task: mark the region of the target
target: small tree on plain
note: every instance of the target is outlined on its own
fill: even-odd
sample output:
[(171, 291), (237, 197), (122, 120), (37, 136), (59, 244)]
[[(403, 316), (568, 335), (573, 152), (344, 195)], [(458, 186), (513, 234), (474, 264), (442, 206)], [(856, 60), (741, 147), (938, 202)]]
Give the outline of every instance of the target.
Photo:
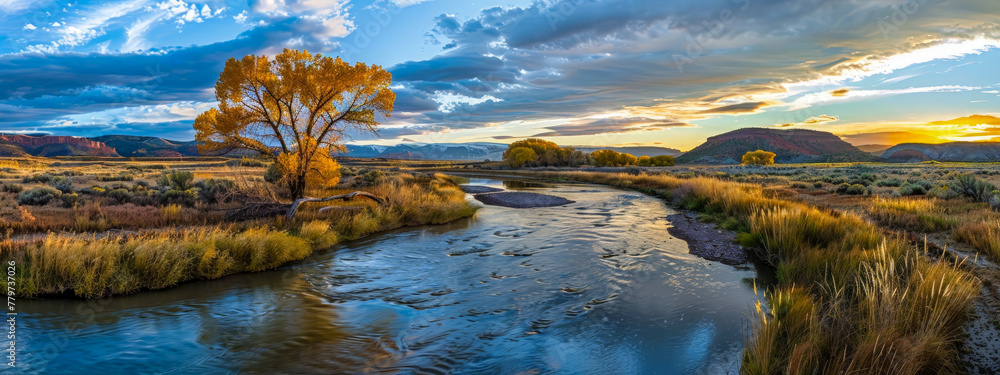
[(776, 164), (774, 160), (776, 155), (775, 153), (761, 150), (754, 151), (748, 152), (742, 157), (742, 164), (747, 165), (758, 165), (763, 166), (772, 165)]

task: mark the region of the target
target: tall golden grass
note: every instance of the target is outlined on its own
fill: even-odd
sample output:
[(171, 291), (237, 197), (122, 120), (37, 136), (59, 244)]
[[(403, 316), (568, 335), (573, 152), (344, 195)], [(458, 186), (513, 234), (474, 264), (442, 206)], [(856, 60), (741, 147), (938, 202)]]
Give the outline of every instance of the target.
[(954, 234), (956, 240), (969, 244), (990, 256), (996, 261), (1000, 261), (1000, 220), (989, 222), (969, 222), (957, 228)]
[[(320, 214), (315, 207), (294, 220), (280, 218), (249, 223), (170, 228), (139, 235), (125, 236), (68, 235), (52, 233), (40, 240), (7, 240), (0, 242), (0, 257), (17, 262), (20, 268), (20, 286), (18, 293), (23, 297), (68, 293), (89, 298), (132, 293), (140, 290), (167, 288), (189, 280), (212, 279), (236, 273), (265, 271), (310, 256), (315, 250), (327, 248), (339, 242), (402, 226), (443, 223), (473, 215), (476, 209), (465, 200), (465, 195), (450, 180), (440, 177), (422, 179), (403, 175), (373, 187), (369, 191), (388, 198), (389, 204), (360, 210)], [(173, 222), (182, 212), (180, 207), (164, 206), (157, 216), (166, 222)]]
[[(708, 218), (731, 221), (730, 226), (741, 229), (740, 242), (754, 247), (777, 271), (778, 285), (765, 293), (770, 307), (758, 304), (753, 315), (754, 324), (745, 347), (741, 372), (747, 374), (830, 374), (853, 373), (876, 374), (914, 374), (958, 371), (960, 367), (956, 346), (968, 308), (979, 291), (979, 281), (961, 269), (959, 264), (943, 260), (936, 261), (922, 254), (901, 239), (885, 235), (882, 230), (856, 215), (839, 213), (780, 198), (777, 193), (759, 186), (701, 177), (681, 178), (668, 175), (637, 175), (581, 172), (550, 172), (548, 176), (636, 189), (663, 197), (682, 207), (703, 212)], [(880, 205), (903, 211), (923, 209), (927, 203), (884, 201)]]
[(948, 215), (940, 200), (936, 199), (892, 198), (877, 196), (871, 200), (868, 212), (872, 219), (884, 226), (896, 229), (927, 233), (939, 232), (951, 229), (958, 224), (958, 220)]

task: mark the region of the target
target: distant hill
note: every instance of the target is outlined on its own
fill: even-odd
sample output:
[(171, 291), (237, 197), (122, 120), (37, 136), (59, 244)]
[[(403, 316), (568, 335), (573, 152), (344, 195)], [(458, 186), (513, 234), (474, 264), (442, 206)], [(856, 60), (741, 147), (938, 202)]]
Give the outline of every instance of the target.
[(930, 144), (910, 143), (897, 145), (885, 151), (881, 156), (885, 159), (893, 162), (918, 162), (934, 160), (939, 161), (982, 162), (1000, 162), (1000, 142), (952, 142), (940, 144)]
[(706, 142), (677, 158), (677, 163), (722, 164), (738, 164), (746, 152), (760, 150), (775, 152), (777, 163), (822, 162), (842, 162), (875, 161), (880, 159), (851, 145), (832, 133), (802, 129), (743, 128), (708, 138)]
[(101, 142), (115, 149), (119, 155), (127, 157), (165, 157), (198, 156), (197, 145), (197, 141), (189, 141), (185, 142), (169, 140), (157, 137), (143, 136), (119, 135), (107, 135), (103, 136), (88, 138), (94, 141)]
[(875, 156), (880, 156), (887, 150), (893, 146), (891, 145), (869, 144), (871, 145), (865, 145), (855, 146), (859, 149)]
[(81, 137), (65, 136), (0, 134), (0, 156), (22, 156), (26, 155), (52, 157), (57, 156), (119, 156), (114, 148), (100, 142)]

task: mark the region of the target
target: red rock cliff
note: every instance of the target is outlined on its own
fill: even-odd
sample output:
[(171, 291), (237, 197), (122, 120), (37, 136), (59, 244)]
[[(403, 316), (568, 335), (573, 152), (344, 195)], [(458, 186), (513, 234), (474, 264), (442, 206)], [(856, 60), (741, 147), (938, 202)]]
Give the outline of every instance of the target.
[(65, 144), (84, 148), (91, 149), (91, 155), (96, 156), (117, 155), (116, 150), (108, 146), (101, 142), (93, 141), (83, 137), (63, 136), (32, 136), (20, 135), (0, 134), (0, 142), (13, 144), (25, 148), (31, 148), (48, 145), (57, 144)]

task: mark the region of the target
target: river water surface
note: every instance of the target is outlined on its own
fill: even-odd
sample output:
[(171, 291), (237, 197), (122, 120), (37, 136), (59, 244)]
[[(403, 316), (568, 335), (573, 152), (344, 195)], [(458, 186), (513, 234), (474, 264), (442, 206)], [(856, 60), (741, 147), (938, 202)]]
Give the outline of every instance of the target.
[[(750, 306), (757, 299), (752, 288), (755, 271), (710, 262), (688, 254), (686, 243), (668, 234), (666, 216), (673, 212), (660, 200), (636, 193), (595, 186), (558, 184), (529, 189), (575, 200), (572, 205), (550, 208), (518, 209), (486, 206), (474, 218), (440, 226), (402, 229), (345, 244), (279, 270), (186, 284), (173, 289), (93, 301), (53, 299), (21, 302), (19, 369), (26, 372), (131, 374), (136, 373), (211, 374), (222, 373), (296, 373), (673, 374), (735, 372), (739, 365), (743, 329)], [(475, 184), (503, 187), (500, 181), (474, 180)]]

